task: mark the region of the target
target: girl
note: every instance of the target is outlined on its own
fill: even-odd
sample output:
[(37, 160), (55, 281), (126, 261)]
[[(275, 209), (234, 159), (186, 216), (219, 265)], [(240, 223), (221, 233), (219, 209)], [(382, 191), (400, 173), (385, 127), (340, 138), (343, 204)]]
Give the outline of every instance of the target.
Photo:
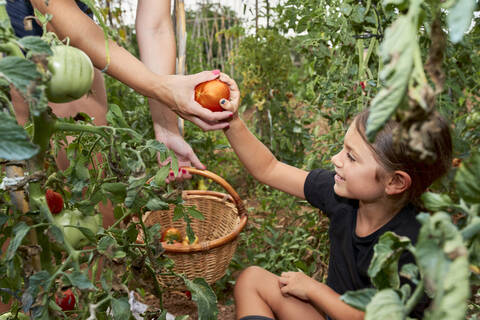
[[(239, 91), (234, 81), (222, 74), (220, 79), (229, 84), (231, 91), (231, 101), (221, 100), (222, 107), (235, 113), (225, 133), (239, 159), (256, 179), (270, 186), (306, 200), (329, 216), (330, 257), (327, 284), (321, 283), (300, 272), (284, 272), (278, 276), (258, 267), (249, 267), (238, 277), (234, 293), (236, 305), (237, 318), (243, 320), (292, 319), (363, 319), (364, 313), (341, 301), (339, 296), (347, 291), (372, 287), (367, 272), (374, 246), (385, 231), (392, 231), (401, 236), (408, 236), (415, 244), (420, 226), (416, 218), (417, 208), (411, 203), (420, 196), (433, 181), (448, 171), (451, 163), (452, 145), (449, 129), (444, 120), (435, 114), (435, 120), (438, 124), (438, 131), (428, 137), (432, 144), (432, 150), (437, 156), (433, 163), (420, 163), (410, 156), (407, 144), (393, 145), (392, 132), (397, 124), (391, 120), (377, 136), (373, 145), (367, 142), (365, 132), (368, 110), (357, 115), (348, 129), (344, 138), (343, 149), (331, 158), (335, 171), (318, 169), (308, 172), (281, 162), (250, 132), (237, 114)], [(400, 261), (400, 268), (404, 263), (414, 262), (412, 255), (404, 255)], [(425, 307), (417, 306), (420, 311)]]

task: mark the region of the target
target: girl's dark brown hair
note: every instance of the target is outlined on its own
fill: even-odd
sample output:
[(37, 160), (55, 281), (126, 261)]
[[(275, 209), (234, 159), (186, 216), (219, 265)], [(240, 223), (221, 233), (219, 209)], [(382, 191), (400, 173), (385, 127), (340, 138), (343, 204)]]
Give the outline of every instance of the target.
[(381, 165), (388, 171), (400, 170), (406, 172), (410, 176), (412, 183), (407, 193), (409, 201), (416, 201), (420, 196), (435, 180), (439, 178), (447, 172), (451, 166), (452, 160), (452, 140), (449, 127), (446, 121), (438, 114), (434, 114), (434, 121), (438, 128), (437, 132), (429, 134), (429, 139), (431, 143), (431, 147), (430, 151), (434, 153), (435, 157), (435, 161), (422, 161), (410, 151), (406, 141), (394, 142), (394, 130), (399, 127), (399, 123), (392, 120), (388, 121), (382, 130), (378, 132), (373, 143), (368, 142), (365, 134), (369, 111), (370, 110), (366, 109), (357, 115), (354, 120), (357, 130), (373, 151), (375, 156)]

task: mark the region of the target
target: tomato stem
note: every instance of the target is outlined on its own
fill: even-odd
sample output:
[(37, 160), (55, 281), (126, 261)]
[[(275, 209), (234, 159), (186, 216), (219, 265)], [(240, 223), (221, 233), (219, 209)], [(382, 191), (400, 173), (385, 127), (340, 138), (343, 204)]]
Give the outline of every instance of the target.
[(55, 130), (63, 131), (80, 132), (92, 133), (100, 135), (107, 139), (109, 138), (109, 136), (104, 130), (105, 127), (99, 126), (94, 126), (81, 124), (71, 123), (67, 123), (59, 121), (57, 121), (55, 125)]
[(405, 315), (411, 314), (410, 313), (424, 294), (424, 279), (421, 279), (417, 285), (414, 292), (408, 300), (405, 306)]

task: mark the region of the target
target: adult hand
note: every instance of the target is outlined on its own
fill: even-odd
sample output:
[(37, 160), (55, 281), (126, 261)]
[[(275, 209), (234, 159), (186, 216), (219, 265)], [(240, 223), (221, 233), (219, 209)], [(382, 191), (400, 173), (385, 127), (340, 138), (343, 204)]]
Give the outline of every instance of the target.
[[(168, 148), (174, 152), (178, 160), (179, 168), (180, 168), (178, 173), (170, 172), (169, 176), (165, 179), (167, 183), (174, 181), (180, 181), (186, 179), (190, 179), (191, 175), (184, 169), (181, 167), (186, 167), (193, 166), (198, 169), (202, 169), (202, 170), (206, 168), (200, 161), (189, 144), (185, 142), (183, 138), (180, 134), (168, 133), (161, 137), (157, 137), (157, 139), (165, 144), (167, 148)], [(162, 162), (158, 157), (159, 166), (170, 165), (171, 159), (169, 158)]]
[(231, 111), (213, 112), (203, 107), (194, 100), (194, 91), (196, 86), (203, 82), (219, 78), (220, 72), (219, 70), (201, 72), (193, 75), (184, 76), (178, 75), (170, 75), (164, 76), (165, 91), (171, 93), (167, 96), (159, 97), (159, 100), (161, 100), (169, 106), (171, 110), (181, 117), (192, 122), (205, 131), (222, 129), (229, 126), (228, 121), (233, 115)]
[(283, 294), (288, 294), (296, 297), (302, 300), (309, 300), (308, 295), (309, 290), (315, 290), (314, 286), (316, 281), (303, 273), (304, 272), (283, 272), (279, 278), (280, 289)]

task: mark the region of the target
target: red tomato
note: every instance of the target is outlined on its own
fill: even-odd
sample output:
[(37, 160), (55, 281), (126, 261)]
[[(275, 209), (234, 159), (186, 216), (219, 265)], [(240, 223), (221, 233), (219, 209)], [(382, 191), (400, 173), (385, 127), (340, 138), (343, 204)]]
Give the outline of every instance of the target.
[(55, 300), (56, 300), (57, 305), (60, 306), (63, 311), (69, 311), (74, 309), (75, 307), (75, 303), (76, 301), (75, 296), (70, 288), (64, 291), (63, 291), (61, 295), (57, 295)]
[(61, 194), (54, 191), (50, 189), (47, 189), (45, 195), (47, 204), (52, 214), (56, 214), (60, 213), (63, 209), (64, 202), (62, 197)]
[(201, 83), (195, 87), (195, 100), (205, 108), (215, 112), (218, 111), (224, 111), (224, 109), (220, 106), (219, 101), (222, 99), (230, 99), (230, 90), (227, 84), (217, 79)]
[(179, 230), (173, 227), (167, 229), (162, 233), (161, 242), (173, 243), (176, 242), (182, 243), (182, 236)]

